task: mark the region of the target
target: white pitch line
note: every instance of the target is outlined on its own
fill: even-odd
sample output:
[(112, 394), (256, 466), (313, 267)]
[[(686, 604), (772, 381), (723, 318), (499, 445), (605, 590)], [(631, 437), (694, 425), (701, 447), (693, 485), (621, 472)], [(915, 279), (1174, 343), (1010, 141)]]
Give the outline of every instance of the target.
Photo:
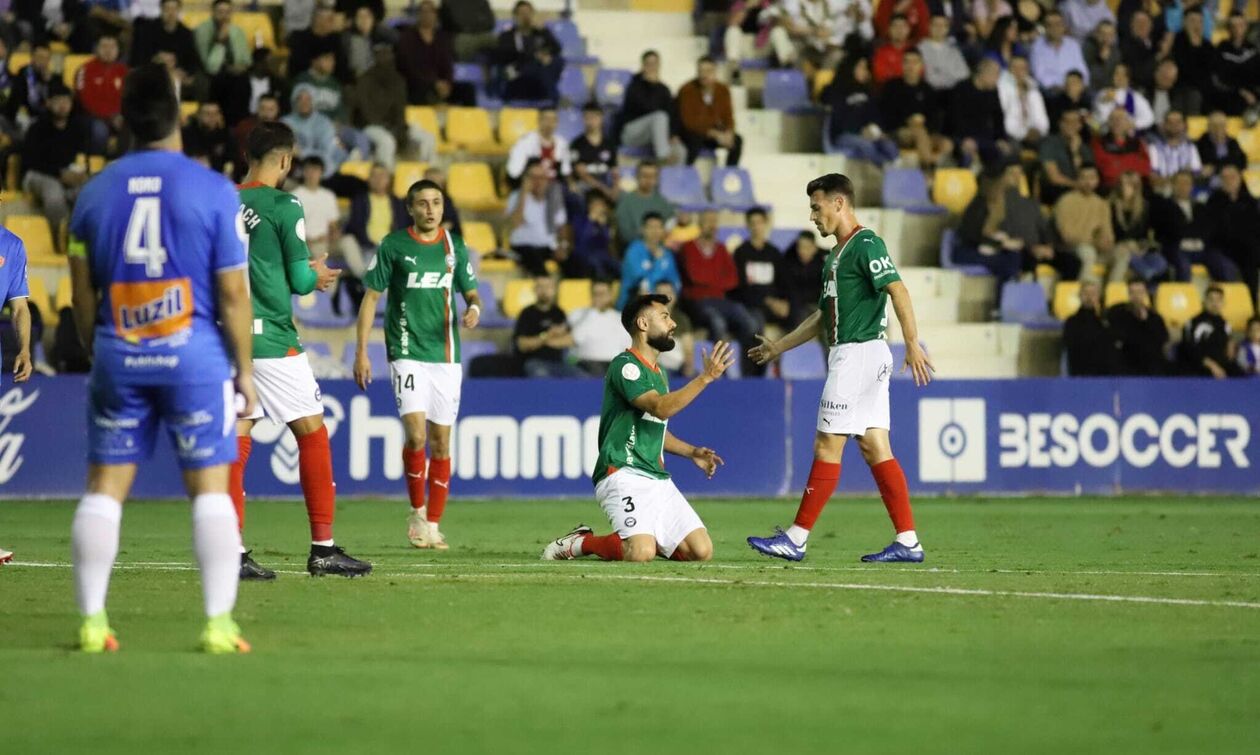
[[(740, 580), (697, 577), (591, 573), (573, 574), (552, 573), (544, 574), (511, 573), (491, 574), (475, 574), (384, 572), (373, 572), (379, 577), (421, 579), (467, 579), (488, 580), (554, 578), (569, 581), (589, 580), (654, 582), (742, 587), (802, 588), (846, 591), (876, 591), (978, 597), (996, 597), (1179, 606), (1260, 609), (1260, 602), (1209, 600), (1150, 596), (977, 589), (940, 586), (928, 587), (850, 583), (812, 582), (789, 582), (762, 580)], [(115, 565), (118, 569), (194, 572), (198, 568), (189, 564), (158, 566), (124, 563)], [(12, 566), (30, 566), (48, 568), (70, 568), (72, 564), (14, 562)], [(305, 575), (303, 571), (279, 570), (278, 574)]]

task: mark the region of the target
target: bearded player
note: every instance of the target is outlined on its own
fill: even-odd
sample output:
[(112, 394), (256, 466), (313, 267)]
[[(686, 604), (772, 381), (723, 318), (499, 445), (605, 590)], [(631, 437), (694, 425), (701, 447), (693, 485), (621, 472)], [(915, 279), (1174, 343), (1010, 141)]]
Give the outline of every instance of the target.
[[(292, 296), (330, 289), (340, 273), (327, 267), (323, 259), (312, 260), (305, 239), (304, 208), (296, 197), (277, 188), (290, 170), (295, 144), (294, 132), (281, 122), (259, 124), (247, 137), (249, 172), (239, 190), (243, 221), (249, 237), (249, 278), (254, 320), (252, 351), (259, 408), (237, 423), (238, 458), (232, 469), (231, 492), (242, 530), (244, 522), (244, 473), (252, 445), (250, 433), (256, 421), (265, 417), (289, 427), (298, 445), (300, 482), (307, 509), (311, 535), (311, 548), (306, 570), (315, 577), (330, 574), (351, 577), (368, 574), (373, 566), (350, 556), (334, 542), (333, 525), (336, 503), (331, 454), (320, 391), (297, 333), (292, 314)], [(257, 580), (274, 579), (275, 573), (258, 566), (242, 546), (240, 578)]]
[(674, 349), (673, 333), (676, 327), (668, 309), (669, 297), (652, 294), (634, 297), (622, 311), (622, 325), (632, 337), (631, 348), (613, 359), (606, 373), (598, 437), (599, 454), (593, 476), (596, 494), (615, 531), (598, 537), (584, 524), (546, 546), (541, 558), (545, 560), (568, 560), (592, 554), (606, 561), (651, 561), (659, 555), (677, 561), (708, 561), (712, 555), (712, 542), (702, 521), (674, 484), (664, 466), (664, 453), (690, 458), (710, 479), (723, 461), (712, 449), (694, 446), (674, 437), (667, 429), (668, 421), (690, 404), (734, 362), (729, 344), (717, 341), (712, 354), (705, 354), (702, 373), (678, 391), (670, 393), (666, 374), (658, 365), (659, 354)]
[(854, 189), (849, 177), (829, 173), (810, 182), (807, 187), (812, 221), (822, 236), (835, 236), (840, 243), (826, 256), (820, 309), (790, 333), (775, 341), (759, 336), (761, 343), (748, 353), (760, 365), (823, 334), (829, 346), (828, 373), (819, 406), (812, 468), (793, 526), (768, 538), (748, 537), (749, 546), (765, 555), (798, 562), (805, 557), (808, 536), (839, 481), (842, 452), (849, 437), (856, 437), (863, 458), (869, 466), (896, 532), (894, 541), (880, 552), (862, 556), (863, 562), (922, 562), (925, 554), (915, 531), (906, 478), (890, 447), (889, 380), (893, 369), (891, 353), (886, 342), (887, 302), (890, 298), (907, 344), (904, 369), (910, 369), (917, 385), (927, 385), (934, 369), (919, 343), (910, 297), (881, 238), (858, 223), (854, 213)]
[[(357, 350), (353, 374), (360, 388), (365, 390), (372, 377), (367, 345), (381, 293), (386, 293), (385, 338), (394, 393), (406, 436), (403, 458), (411, 509), (408, 521), (408, 540), (414, 548), (449, 549), (439, 526), (450, 490), (451, 468), (450, 437), (460, 404), (462, 371), (455, 293), (462, 294), (468, 308), (459, 322), (470, 330), (478, 324), (481, 307), (475, 274), (463, 239), (443, 228), (443, 194), (439, 184), (423, 179), (409, 187), (405, 204), (414, 224), (385, 236), (368, 268), (357, 325)], [(426, 476), (426, 444), (431, 455)]]

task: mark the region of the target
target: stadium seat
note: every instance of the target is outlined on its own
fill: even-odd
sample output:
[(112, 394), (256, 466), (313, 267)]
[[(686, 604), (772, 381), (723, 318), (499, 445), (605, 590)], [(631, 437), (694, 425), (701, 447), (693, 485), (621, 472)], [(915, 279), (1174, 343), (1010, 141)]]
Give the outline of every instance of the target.
[(454, 65), (453, 78), (454, 82), (469, 83), (474, 85), (478, 90), (483, 89), (486, 81), (486, 73), (484, 67), (477, 63), (467, 63), (457, 62)]
[(483, 311), (480, 318), (479, 327), (490, 328), (500, 328), (511, 327), (512, 321), (502, 312), (495, 294), (492, 284), (484, 280), (479, 282), (477, 290), (482, 300)]
[(740, 226), (724, 226), (718, 228), (717, 235), (717, 241), (723, 244), (733, 254), (735, 249), (739, 246), (744, 243), (748, 236), (746, 229)]
[(558, 91), (561, 101), (571, 106), (579, 108), (583, 106), (589, 98), (589, 89), (582, 71), (580, 67), (569, 63), (562, 71), (558, 84)]
[(486, 253), (495, 251), (498, 247), (494, 230), (490, 223), (482, 221), (467, 221), (462, 223), (463, 237), (467, 246), (479, 252)]
[(566, 314), (571, 314), (576, 310), (590, 307), (592, 303), (591, 290), (591, 279), (565, 279), (560, 282), (558, 289), (557, 304)]
[(1198, 289), (1191, 283), (1170, 283), (1162, 283), (1156, 291), (1155, 302), (1155, 309), (1164, 319), (1170, 330), (1180, 330), (1187, 322), (1198, 314), (1202, 308), (1201, 298)]
[(367, 181), (372, 169), (372, 162), (364, 160), (346, 160), (341, 165), (338, 172), (343, 175), (347, 175)]
[(1245, 129), (1237, 136), (1237, 140), (1249, 163), (1253, 164), (1260, 163), (1260, 124), (1249, 129)]
[(500, 144), (509, 149), (514, 144), (525, 134), (538, 129), (538, 111), (533, 109), (509, 108), (503, 108), (499, 114), (499, 120), (497, 133)]
[(940, 168), (935, 172), (932, 190), (932, 201), (946, 208), (950, 213), (961, 214), (977, 192), (978, 187), (975, 175), (970, 170), (963, 168)]
[(1228, 135), (1237, 139), (1244, 129), (1245, 125), (1244, 119), (1240, 116), (1235, 116), (1226, 118), (1226, 131)]
[(180, 103), (180, 116), (181, 122), (186, 122), (193, 117), (194, 117), (200, 107), (200, 102), (190, 101), (185, 101)]
[(1245, 333), (1246, 323), (1255, 313), (1254, 302), (1246, 285), (1240, 282), (1217, 283), (1224, 293), (1225, 297), (1223, 316), (1236, 333)]
[(715, 167), (712, 172), (710, 184), (711, 195), (714, 203), (718, 208), (740, 212), (745, 211), (756, 205), (751, 174), (743, 167)]
[(942, 232), (940, 244), (940, 264), (942, 268), (957, 270), (968, 276), (983, 276), (990, 275), (989, 271), (984, 265), (955, 263), (953, 259), (953, 254), (957, 241), (955, 229), (945, 228)]
[(232, 22), (241, 28), (245, 33), (249, 49), (265, 48), (271, 50), (276, 50), (276, 43), (273, 25), (269, 13), (258, 11), (238, 11), (233, 11)]
[(693, 165), (663, 166), (660, 171), (659, 191), (671, 203), (685, 210), (698, 210), (709, 206), (706, 198), (699, 173)]
[[(388, 381), (391, 373), (389, 364), (387, 347), (382, 341), (370, 340), (367, 344), (367, 354), (371, 368), (372, 375), (375, 379)], [(342, 362), (348, 368), (353, 369), (356, 353), (356, 344), (352, 342), (347, 342), (344, 347), (342, 355)]]
[(1208, 124), (1208, 120), (1207, 116), (1187, 116), (1185, 120), (1187, 136), (1191, 141), (1197, 141), (1207, 130)]
[(480, 108), (453, 107), (447, 110), (446, 130), (447, 140), (454, 147), (477, 152), (491, 154), (503, 153), (506, 149), (495, 141), (488, 111)]
[(934, 214), (944, 212), (944, 208), (932, 202), (928, 194), (927, 180), (919, 168), (886, 168), (884, 172), (882, 191), (882, 203), (884, 207), (898, 209), (917, 214)]
[(597, 102), (601, 107), (618, 109), (622, 106), (625, 94), (625, 90), (633, 74), (629, 70), (621, 69), (609, 69), (601, 68), (596, 75), (594, 85), (594, 95)]
[[(1080, 281), (1059, 281), (1054, 288), (1052, 308), (1055, 317), (1060, 321), (1065, 321), (1080, 309)], [(1003, 295), (1005, 298), (1006, 288), (1014, 284), (1008, 283), (1003, 289)], [(1031, 284), (1037, 286), (1040, 291), (1039, 284)]]
[(779, 361), (781, 378), (790, 380), (822, 379), (826, 377), (827, 371), (826, 357), (821, 346), (817, 340), (810, 340), (798, 347), (783, 354)]
[(8, 69), (10, 74), (16, 74), (24, 67), (29, 64), (31, 57), (30, 52), (13, 52), (9, 55), (8, 62)]
[(1119, 304), (1128, 303), (1129, 297), (1127, 284), (1123, 282), (1114, 281), (1106, 284), (1104, 295), (1104, 307), (1110, 307)]
[(529, 279), (515, 279), (507, 282), (504, 294), (502, 311), (505, 315), (514, 320), (519, 316), (522, 310), (536, 301), (533, 281)]
[(466, 371), (473, 359), (480, 356), (490, 355), (498, 353), (498, 348), (493, 341), (485, 340), (461, 340), (460, 349), (461, 363)]
[(314, 328), (340, 328), (347, 327), (353, 324), (357, 313), (352, 311), (351, 305), (346, 301), (342, 300), (342, 311), (340, 315), (335, 313), (332, 308), (333, 294), (328, 294), (314, 292), (301, 296), (293, 296), (293, 310), (295, 318), (303, 325)]
[(813, 97), (815, 101), (819, 101), (825, 89), (834, 81), (835, 70), (825, 68), (818, 71), (814, 77), (812, 91)]
[(1260, 168), (1244, 170), (1244, 181), (1253, 197), (1260, 197)]
[(491, 257), (487, 258), (483, 257), (480, 264), (480, 275), (510, 275), (516, 272), (516, 264), (513, 260), (501, 257)]
[(797, 68), (770, 70), (766, 75), (765, 87), (763, 93), (763, 107), (768, 110), (775, 110), (791, 112), (799, 112), (810, 111), (814, 109), (804, 75)]
[(397, 161), (395, 168), (393, 183), (393, 193), (400, 198), (405, 198), (407, 192), (414, 183), (423, 179), (425, 171), (429, 168), (427, 163), (415, 161)]
[(579, 65), (597, 63), (598, 59), (587, 54), (586, 42), (581, 36), (578, 27), (569, 19), (558, 19), (548, 22), (546, 26), (561, 45), (561, 55), (568, 63)]
[(76, 76), (79, 69), (94, 56), (87, 54), (70, 54), (63, 57), (62, 68), (63, 80), (66, 85), (74, 90)]
[(53, 239), (52, 230), (46, 217), (42, 215), (28, 214), (14, 214), (7, 217), (4, 222), (5, 227), (23, 241), (26, 248), (28, 265), (49, 265), (60, 266), (65, 264), (66, 260), (64, 256), (57, 254)]
[(584, 122), (581, 110), (574, 108), (563, 108), (558, 111), (558, 121), (557, 132), (563, 136), (571, 142), (575, 140), (583, 134), (584, 130)]
[(1044, 291), (1037, 282), (1017, 282), (1011, 281), (1003, 285), (1000, 295), (1000, 319), (1004, 322), (1016, 323), (1031, 328), (1043, 328), (1056, 327), (1057, 323), (1048, 312)]
[(785, 253), (796, 244), (800, 234), (805, 229), (797, 228), (776, 228), (771, 230), (770, 241), (781, 253)]
[(450, 197), (455, 204), (462, 209), (470, 211), (502, 211), (506, 204), (497, 196), (494, 179), (488, 165), (484, 163), (453, 163), (449, 169), (447, 190)]
[(436, 108), (425, 106), (407, 106), (405, 110), (405, 120), (410, 125), (415, 125), (441, 139), (441, 132)]
[(72, 286), (70, 276), (66, 273), (62, 273), (58, 279), (54, 295), (53, 305), (58, 309), (65, 307), (71, 307), (73, 298)]

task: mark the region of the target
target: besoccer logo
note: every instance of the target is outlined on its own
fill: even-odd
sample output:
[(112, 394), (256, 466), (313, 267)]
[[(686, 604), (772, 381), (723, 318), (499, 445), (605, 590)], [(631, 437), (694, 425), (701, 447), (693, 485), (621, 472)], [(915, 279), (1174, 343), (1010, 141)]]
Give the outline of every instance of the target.
[(927, 398), (919, 400), (919, 477), (921, 482), (983, 482), (987, 479), (986, 404), (984, 399), (954, 399)]

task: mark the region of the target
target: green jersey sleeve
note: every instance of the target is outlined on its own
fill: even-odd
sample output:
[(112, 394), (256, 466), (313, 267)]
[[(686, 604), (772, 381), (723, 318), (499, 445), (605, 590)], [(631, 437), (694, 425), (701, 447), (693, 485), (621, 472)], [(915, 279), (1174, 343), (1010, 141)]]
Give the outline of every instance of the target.
[(363, 282), (365, 286), (375, 291), (384, 293), (388, 290), (392, 274), (393, 257), (390, 237), (386, 237), (379, 246), (367, 268)]
[(901, 280), (898, 272), (890, 256), (882, 239), (875, 236), (863, 240), (862, 247), (862, 258), (865, 263), (873, 287), (878, 291), (882, 291), (890, 284)]
[(456, 261), (454, 271), (455, 287), (459, 292), (464, 293), (475, 290), (478, 284), (475, 272), (466, 246), (461, 237), (454, 237), (454, 242)]
[(632, 357), (615, 360), (610, 366), (608, 379), (611, 389), (623, 398), (627, 403), (631, 403), (640, 396), (656, 388), (649, 372)]
[(289, 195), (280, 195), (277, 200), (273, 217), (280, 242), (282, 256), (291, 289), (294, 293), (304, 295), (314, 290), (317, 276), (309, 266), (310, 252), (306, 242), (306, 234), (304, 212), (299, 200)]

